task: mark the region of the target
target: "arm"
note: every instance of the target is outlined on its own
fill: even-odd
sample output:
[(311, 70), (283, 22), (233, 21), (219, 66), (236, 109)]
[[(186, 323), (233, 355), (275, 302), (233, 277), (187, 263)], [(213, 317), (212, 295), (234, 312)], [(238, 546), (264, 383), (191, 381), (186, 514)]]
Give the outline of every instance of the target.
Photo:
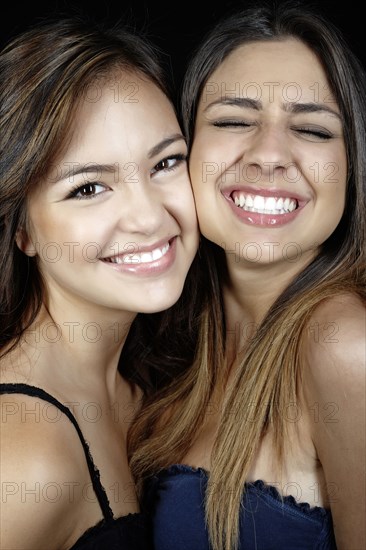
[(59, 550), (69, 547), (69, 541), (75, 528), (75, 519), (78, 515), (77, 509), (80, 504), (76, 490), (70, 499), (70, 487), (74, 483), (80, 485), (80, 475), (83, 471), (82, 463), (72, 450), (76, 445), (79, 452), (79, 443), (74, 437), (73, 428), (67, 418), (60, 417), (58, 410), (47, 404), (47, 415), (43, 414), (38, 400), (21, 395), (2, 395), (1, 400), (2, 421), (0, 429), (1, 488), (2, 496), (0, 512), (1, 520), (0, 548), (16, 550)]
[[(311, 424), (314, 444), (325, 475), (329, 502), (331, 508), (337, 545), (338, 550), (361, 550), (366, 548), (365, 522), (366, 510), (365, 436), (366, 432), (365, 414), (366, 388), (366, 310), (359, 300), (353, 297), (345, 297), (332, 300), (321, 306), (312, 319), (320, 329), (318, 338), (314, 338), (314, 333), (308, 336), (305, 352), (305, 368), (303, 374), (303, 388), (306, 401), (310, 408), (315, 402), (321, 414)], [(329, 339), (329, 326), (336, 329)]]

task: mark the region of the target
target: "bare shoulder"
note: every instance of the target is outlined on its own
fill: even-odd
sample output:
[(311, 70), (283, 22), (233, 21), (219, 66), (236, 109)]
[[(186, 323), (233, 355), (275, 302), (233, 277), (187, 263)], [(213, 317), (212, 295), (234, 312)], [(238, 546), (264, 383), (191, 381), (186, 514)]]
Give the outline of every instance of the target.
[[(343, 379), (346, 373), (345, 368), (356, 377), (364, 375), (365, 371), (366, 349), (366, 306), (359, 297), (349, 294), (335, 297), (324, 302), (317, 308), (311, 317), (308, 327), (304, 349), (305, 358), (312, 372), (315, 368), (316, 376), (321, 384), (322, 373), (335, 379), (339, 376)], [(319, 365), (323, 366), (319, 369)]]
[(0, 454), (2, 489), (1, 524), (1, 548), (49, 550), (64, 548), (73, 528), (73, 517), (79, 504), (78, 492), (72, 489), (80, 485), (84, 478), (85, 465), (81, 445), (75, 430), (70, 421), (58, 408), (37, 398), (15, 394), (0, 395), (1, 416), (0, 439)]
[(303, 351), (303, 367), (301, 373), (301, 390), (310, 419), (311, 435), (326, 481), (326, 489), (333, 517), (337, 546), (340, 550), (351, 548), (364, 548), (366, 544), (365, 521), (366, 512), (365, 477), (366, 443), (366, 307), (359, 298), (351, 295), (343, 295), (323, 302), (313, 314), (310, 321)]
[(319, 413), (323, 410), (323, 417), (328, 419), (327, 423), (314, 424), (314, 432), (322, 437), (325, 429), (327, 438), (333, 431), (344, 435), (354, 433), (358, 429), (362, 430), (365, 423), (366, 379), (366, 307), (358, 297), (347, 294), (335, 297), (322, 303), (313, 314), (310, 320), (303, 349), (303, 367), (301, 373), (302, 390), (309, 407), (315, 406)]

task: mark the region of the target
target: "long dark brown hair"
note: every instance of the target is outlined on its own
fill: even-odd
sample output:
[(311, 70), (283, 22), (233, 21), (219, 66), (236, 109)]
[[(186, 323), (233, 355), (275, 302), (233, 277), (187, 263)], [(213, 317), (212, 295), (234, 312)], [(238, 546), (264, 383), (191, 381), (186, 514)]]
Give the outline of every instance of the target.
[(0, 164), (0, 273), (0, 348), (3, 354), (15, 346), (23, 332), (34, 320), (46, 295), (36, 258), (28, 257), (18, 249), (15, 239), (19, 229), (27, 226), (26, 204), (28, 195), (33, 186), (46, 176), (65, 143), (75, 110), (81, 99), (92, 101), (97, 101), (98, 85), (116, 69), (139, 75), (153, 82), (170, 98), (172, 91), (172, 82), (169, 78), (167, 58), (149, 39), (147, 29), (139, 34), (130, 22), (119, 22), (113, 26), (106, 23), (98, 23), (80, 14), (55, 20), (47, 19), (33, 28), (16, 37), (5, 46), (0, 55)]

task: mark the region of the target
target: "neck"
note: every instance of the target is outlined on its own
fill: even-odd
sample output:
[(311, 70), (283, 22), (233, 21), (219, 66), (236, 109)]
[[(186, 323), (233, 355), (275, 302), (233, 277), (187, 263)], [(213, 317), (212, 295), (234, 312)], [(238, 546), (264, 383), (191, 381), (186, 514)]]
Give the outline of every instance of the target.
[(228, 278), (223, 290), (225, 313), (227, 321), (227, 346), (235, 356), (239, 350), (244, 349), (248, 341), (253, 335), (256, 329), (260, 324), (273, 304), (280, 295), (313, 258), (312, 256), (300, 262), (275, 263), (263, 265), (256, 265), (234, 261), (228, 255), (227, 262)]
[(67, 379), (68, 384), (79, 386), (101, 387), (114, 388), (119, 375), (118, 370), (119, 357), (133, 320), (137, 314), (128, 312), (105, 311), (100, 308), (96, 311), (88, 311), (87, 308), (74, 310), (69, 303), (66, 311), (52, 305), (47, 309), (43, 307), (32, 326), (27, 330), (22, 339), (21, 346), (23, 357), (22, 366), (29, 369), (35, 379), (48, 381), (53, 379), (57, 381), (62, 385)]

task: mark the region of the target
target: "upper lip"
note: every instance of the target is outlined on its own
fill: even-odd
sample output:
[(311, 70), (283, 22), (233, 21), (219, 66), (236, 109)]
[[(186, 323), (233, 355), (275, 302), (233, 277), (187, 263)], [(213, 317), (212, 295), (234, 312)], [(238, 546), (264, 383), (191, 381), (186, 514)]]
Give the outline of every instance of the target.
[[(151, 252), (156, 249), (164, 247), (167, 243), (171, 244), (171, 242), (176, 236), (177, 235), (166, 237), (159, 240), (152, 244), (143, 244), (132, 241), (125, 243), (119, 248), (117, 243), (118, 253), (111, 254), (101, 257), (101, 259), (105, 259), (110, 258), (121, 256), (128, 255), (140, 254), (146, 252)], [(115, 243), (113, 246), (114, 250), (116, 247)]]

